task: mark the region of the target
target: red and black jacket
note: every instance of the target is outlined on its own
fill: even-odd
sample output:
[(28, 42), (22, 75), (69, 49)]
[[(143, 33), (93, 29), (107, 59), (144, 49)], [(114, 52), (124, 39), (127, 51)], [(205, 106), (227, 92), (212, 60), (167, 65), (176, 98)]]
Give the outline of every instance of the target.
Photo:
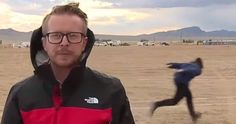
[(112, 77), (106, 75), (93, 70), (85, 66), (87, 58), (92, 48), (94, 36), (92, 32), (89, 29), (87, 36), (93, 36), (88, 38), (90, 43), (84, 52), (84, 56), (81, 62), (83, 66), (79, 66), (73, 69), (62, 85), (55, 79), (49, 64), (45, 64), (39, 65), (36, 61), (38, 51), (42, 50), (42, 46), (34, 44), (40, 42), (36, 39), (41, 36), (41, 28), (33, 32), (31, 43), (31, 58), (35, 71), (34, 75), (14, 85), (11, 89), (6, 102), (2, 118), (1, 124), (134, 124), (134, 120), (130, 108), (129, 102), (124, 89), (119, 79)]

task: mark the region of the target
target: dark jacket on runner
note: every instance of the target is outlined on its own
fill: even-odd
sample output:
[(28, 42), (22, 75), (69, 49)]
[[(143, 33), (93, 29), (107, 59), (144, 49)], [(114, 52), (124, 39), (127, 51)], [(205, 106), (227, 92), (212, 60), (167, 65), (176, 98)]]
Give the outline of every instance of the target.
[(201, 74), (202, 70), (200, 66), (196, 63), (168, 63), (170, 64), (169, 68), (177, 69), (178, 70), (175, 74), (174, 80), (176, 84), (184, 84), (188, 86), (190, 81), (195, 77)]

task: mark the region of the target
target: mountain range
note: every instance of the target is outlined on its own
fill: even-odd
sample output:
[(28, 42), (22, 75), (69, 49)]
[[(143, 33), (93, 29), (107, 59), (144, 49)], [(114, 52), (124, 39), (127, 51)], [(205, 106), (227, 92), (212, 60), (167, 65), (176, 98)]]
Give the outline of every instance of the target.
[[(164, 32), (158, 32), (149, 34), (131, 35), (113, 35), (101, 34), (97, 34), (94, 31), (96, 39), (109, 39), (113, 40), (130, 41), (138, 41), (142, 39), (150, 40), (155, 41), (164, 41), (162, 40), (168, 41), (173, 40), (190, 39), (196, 40), (203, 39), (236, 39), (236, 31), (232, 31), (222, 30), (212, 31), (208, 32), (204, 31), (198, 27), (196, 26), (192, 26), (194, 27), (188, 27), (176, 30), (172, 30)], [(28, 32), (20, 32), (10, 28), (8, 29), (0, 29), (0, 40), (5, 41), (19, 42), (24, 41), (29, 41), (32, 34), (32, 31)]]

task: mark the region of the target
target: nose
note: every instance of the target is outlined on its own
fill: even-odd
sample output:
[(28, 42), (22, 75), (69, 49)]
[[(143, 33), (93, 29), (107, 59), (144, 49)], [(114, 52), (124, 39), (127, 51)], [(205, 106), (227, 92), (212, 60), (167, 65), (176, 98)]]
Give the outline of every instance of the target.
[(69, 44), (69, 42), (65, 34), (62, 39), (62, 43), (61, 41), (60, 46), (68, 46)]

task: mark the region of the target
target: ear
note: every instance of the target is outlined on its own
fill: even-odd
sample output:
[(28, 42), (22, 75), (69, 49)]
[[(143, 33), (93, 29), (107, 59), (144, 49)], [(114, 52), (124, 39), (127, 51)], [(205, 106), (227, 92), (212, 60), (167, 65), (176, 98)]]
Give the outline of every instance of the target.
[(46, 38), (44, 37), (42, 37), (41, 40), (43, 48), (47, 53), (46, 41)]
[(85, 49), (88, 41), (88, 37), (85, 37), (83, 43), (83, 52)]

